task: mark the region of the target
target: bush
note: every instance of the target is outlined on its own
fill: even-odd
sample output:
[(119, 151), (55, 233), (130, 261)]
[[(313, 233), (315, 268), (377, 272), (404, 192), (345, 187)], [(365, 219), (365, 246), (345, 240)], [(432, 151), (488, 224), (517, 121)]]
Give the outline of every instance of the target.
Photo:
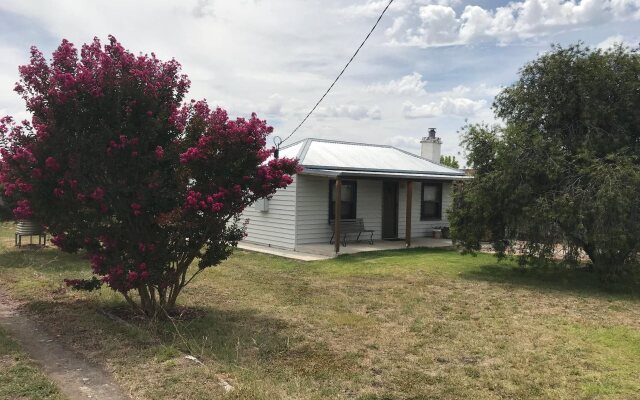
[[(69, 285), (92, 290), (104, 284), (123, 294), (129, 303), (149, 315), (157, 315), (160, 310), (173, 308), (179, 294), (195, 275), (227, 258), (244, 233), (244, 224), (239, 220), (241, 211), (258, 199), (268, 197), (291, 182), (298, 161), (289, 159), (268, 159), (273, 151), (266, 148), (266, 139), (273, 129), (253, 114), (249, 119), (229, 119), (226, 112), (219, 108), (212, 110), (205, 101), (182, 102), (190, 84), (188, 77), (180, 73), (180, 64), (174, 60), (164, 62), (151, 55), (133, 55), (112, 37), (105, 46), (97, 39), (78, 50), (64, 39), (48, 63), (38, 49), (32, 47), (30, 63), (19, 68), (21, 79), (15, 89), (25, 101), (33, 119), (17, 124), (8, 116), (1, 120), (2, 139), (0, 179), (16, 218), (30, 218), (42, 222), (54, 236), (53, 243), (65, 252), (84, 250), (96, 279), (87, 281), (69, 280)], [(195, 259), (197, 264), (196, 272), (188, 276), (188, 268)]]

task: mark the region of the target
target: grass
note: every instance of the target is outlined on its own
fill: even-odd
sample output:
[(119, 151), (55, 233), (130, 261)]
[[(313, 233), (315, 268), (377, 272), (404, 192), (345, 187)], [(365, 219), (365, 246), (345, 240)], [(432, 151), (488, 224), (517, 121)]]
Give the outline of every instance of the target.
[(9, 338), (5, 332), (0, 329), (0, 399), (62, 400), (63, 398), (54, 384), (42, 374), (39, 370), (20, 349), (16, 342)]
[[(19, 251), (12, 248), (11, 226), (1, 228), (0, 286), (27, 304), (51, 332), (112, 372), (134, 398), (201, 399), (371, 399), (627, 399), (640, 398), (640, 298), (632, 288), (621, 292), (603, 292), (592, 274), (583, 271), (554, 268), (524, 271), (510, 261), (498, 263), (492, 255), (462, 256), (453, 251), (420, 249), (365, 253), (325, 261), (306, 263), (242, 251), (221, 265), (205, 272), (185, 291), (180, 304), (198, 312), (201, 317), (176, 323), (133, 320), (125, 324), (102, 313), (118, 314), (125, 302), (107, 289), (88, 294), (66, 290), (62, 278), (90, 276), (87, 261), (55, 250)], [(227, 381), (236, 388), (225, 395), (219, 381)], [(200, 359), (202, 365), (184, 358), (187, 353)]]

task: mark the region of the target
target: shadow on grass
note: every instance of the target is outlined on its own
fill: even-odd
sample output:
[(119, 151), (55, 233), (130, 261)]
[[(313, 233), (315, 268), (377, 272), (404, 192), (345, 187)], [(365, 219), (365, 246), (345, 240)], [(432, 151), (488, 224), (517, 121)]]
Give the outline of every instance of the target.
[(212, 357), (221, 361), (235, 363), (246, 357), (265, 359), (269, 359), (287, 351), (288, 339), (284, 332), (290, 325), (281, 319), (263, 315), (252, 309), (226, 309), (211, 307), (191, 307), (200, 317), (184, 321), (158, 321), (156, 326), (158, 334), (164, 344), (170, 344), (176, 346), (180, 351), (203, 357)]
[[(328, 260), (337, 263), (349, 264), (376, 259), (382, 257), (406, 257), (417, 256), (450, 254), (454, 251), (453, 247), (432, 248), (424, 247), (413, 247), (415, 248), (401, 249), (394, 249), (370, 251), (351, 254), (342, 254), (335, 258)], [(325, 260), (321, 261), (317, 261), (318, 264), (326, 261)], [(457, 251), (454, 255), (458, 255)]]
[(526, 287), (543, 291), (564, 291), (579, 295), (640, 300), (640, 288), (632, 283), (624, 283), (613, 286), (605, 286), (596, 273), (585, 268), (570, 267), (559, 265), (532, 267), (519, 267), (507, 264), (485, 264), (473, 269), (460, 272), (459, 276), (464, 279), (497, 283), (501, 284)]
[(64, 253), (52, 247), (44, 248), (8, 248), (0, 249), (0, 268), (31, 268), (39, 272), (73, 272), (86, 270), (89, 263), (77, 254), (72, 254)]
[(51, 331), (68, 341), (91, 351), (97, 350), (104, 358), (111, 358), (118, 353), (129, 353), (132, 358), (153, 356), (161, 361), (186, 354), (191, 354), (202, 360), (212, 359), (229, 364), (238, 364), (249, 360), (271, 362), (283, 361), (291, 356), (288, 352), (292, 338), (284, 332), (291, 326), (282, 319), (266, 316), (253, 309), (228, 309), (212, 307), (183, 307), (196, 317), (185, 320), (154, 320), (133, 317), (133, 312), (124, 312), (126, 304), (116, 301), (103, 303), (89, 298), (70, 302), (40, 300), (30, 301), (22, 307), (38, 315)]

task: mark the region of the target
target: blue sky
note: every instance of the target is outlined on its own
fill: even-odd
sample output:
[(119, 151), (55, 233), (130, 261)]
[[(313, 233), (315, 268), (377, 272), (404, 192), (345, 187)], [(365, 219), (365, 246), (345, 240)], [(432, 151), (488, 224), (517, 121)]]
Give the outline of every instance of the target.
[[(68, 0), (48, 1), (3, 0), (0, 4), (0, 113), (26, 117), (20, 98), (12, 92), (18, 65), (26, 62), (29, 46), (36, 45), (49, 54), (64, 37), (78, 45), (112, 33), (133, 52), (155, 52), (161, 58), (176, 57), (192, 80), (191, 98), (204, 98), (229, 110), (231, 115), (247, 115), (254, 110), (273, 125), (278, 135), (285, 136), (294, 128), (335, 77), (374, 22), (388, 0), (285, 0), (87, 1)], [(516, 0), (511, 2), (486, 0), (395, 0), (379, 27), (324, 103), (290, 141), (313, 137), (395, 145), (418, 153), (418, 141), (430, 127), (436, 127), (444, 142), (443, 154), (459, 154), (457, 130), (466, 122), (494, 122), (490, 108), (494, 94), (515, 80), (520, 66), (548, 49), (551, 43), (569, 44), (580, 40), (589, 45), (605, 47), (617, 40), (636, 45), (640, 40), (640, 0)]]

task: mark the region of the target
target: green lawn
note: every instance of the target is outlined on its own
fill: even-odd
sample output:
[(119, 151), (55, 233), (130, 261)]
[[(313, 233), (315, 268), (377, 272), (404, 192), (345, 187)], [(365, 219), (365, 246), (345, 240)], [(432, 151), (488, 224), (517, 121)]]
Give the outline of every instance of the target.
[[(640, 297), (632, 289), (615, 293), (601, 291), (592, 273), (573, 270), (519, 270), (513, 262), (497, 263), (493, 255), (462, 256), (453, 251), (419, 249), (370, 253), (308, 263), (241, 251), (220, 266), (205, 272), (185, 292), (180, 303), (199, 317), (176, 322), (153, 323), (137, 319), (121, 322), (104, 314), (121, 315), (124, 302), (107, 288), (92, 294), (66, 290), (61, 279), (89, 275), (86, 260), (53, 250), (23, 251), (13, 250), (10, 224), (1, 229), (0, 286), (25, 302), (51, 332), (113, 373), (120, 384), (139, 399), (334, 399), (549, 399), (640, 399)], [(236, 389), (225, 395), (218, 381), (226, 380)], [(204, 365), (183, 358), (185, 354), (195, 355)]]
[(20, 349), (16, 343), (0, 328), (0, 399), (61, 400), (63, 399), (55, 385), (41, 373), (38, 369)]

